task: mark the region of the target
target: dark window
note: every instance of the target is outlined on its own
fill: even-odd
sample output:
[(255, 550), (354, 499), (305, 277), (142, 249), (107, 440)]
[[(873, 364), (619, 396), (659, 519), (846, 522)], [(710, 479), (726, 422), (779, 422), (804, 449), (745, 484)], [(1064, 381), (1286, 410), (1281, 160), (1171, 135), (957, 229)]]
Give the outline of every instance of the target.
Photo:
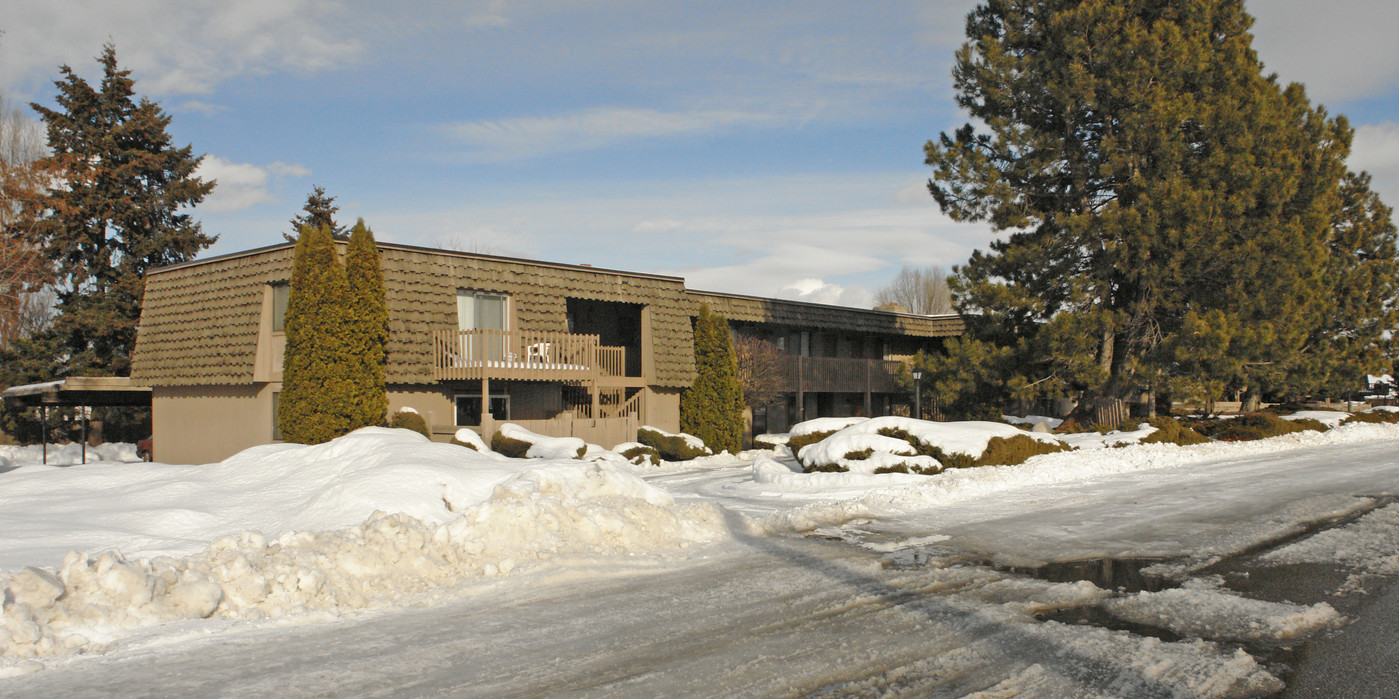
[[(481, 394), (464, 394), (455, 396), (456, 410), (456, 426), (476, 426), (481, 424)], [(504, 394), (492, 394), (489, 400), (489, 409), (492, 418), (496, 420), (510, 420), (510, 405), (509, 396)]]

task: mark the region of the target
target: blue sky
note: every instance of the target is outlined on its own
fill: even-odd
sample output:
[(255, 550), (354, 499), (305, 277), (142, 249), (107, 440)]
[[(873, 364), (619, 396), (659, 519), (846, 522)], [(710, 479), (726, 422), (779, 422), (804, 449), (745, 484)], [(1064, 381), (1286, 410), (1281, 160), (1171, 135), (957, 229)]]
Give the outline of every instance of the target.
[[(279, 242), (314, 183), (338, 198), (343, 222), (363, 217), (381, 240), (686, 276), (690, 287), (860, 306), (904, 264), (951, 267), (994, 236), (985, 224), (956, 224), (943, 217), (926, 192), (922, 143), (964, 122), (952, 100), (950, 68), (972, 0), (717, 3), (624, 0), (379, 2), (340, 0), (36, 0), (8, 0), (0, 24), (0, 88), (11, 102), (51, 102), (60, 63), (93, 81), (99, 73), (94, 58), (110, 38), (141, 91), (172, 113), (174, 138), (207, 155), (204, 170), (221, 184), (196, 214), (219, 241), (206, 256)], [(1269, 70), (1307, 85), (1310, 95), (1358, 126), (1353, 166), (1371, 171), (1388, 204), (1399, 202), (1399, 5), (1391, 0), (1254, 0), (1256, 46)]]

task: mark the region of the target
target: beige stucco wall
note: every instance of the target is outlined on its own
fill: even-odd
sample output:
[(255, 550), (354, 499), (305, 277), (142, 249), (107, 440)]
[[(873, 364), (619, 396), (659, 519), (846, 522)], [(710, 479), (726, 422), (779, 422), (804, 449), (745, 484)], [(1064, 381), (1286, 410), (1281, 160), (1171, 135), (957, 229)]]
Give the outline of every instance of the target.
[(656, 427), (669, 432), (680, 432), (680, 389), (648, 387), (645, 402), (645, 415), (643, 415), (643, 424)]
[(255, 384), (241, 386), (154, 387), (152, 394), (152, 430), (154, 438), (153, 459), (166, 463), (209, 463), (222, 460), (244, 449), (273, 441), (272, 394), (281, 384)]

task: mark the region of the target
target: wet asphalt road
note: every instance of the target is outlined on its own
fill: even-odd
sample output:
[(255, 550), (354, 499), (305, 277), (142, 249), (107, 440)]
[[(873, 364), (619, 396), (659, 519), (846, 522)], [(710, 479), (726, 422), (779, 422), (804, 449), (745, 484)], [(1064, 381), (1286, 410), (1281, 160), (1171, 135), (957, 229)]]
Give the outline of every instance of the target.
[(1312, 640), (1307, 646), (1304, 659), (1288, 682), (1288, 687), (1281, 696), (1290, 699), (1374, 699), (1386, 697), (1399, 697), (1399, 582), (1391, 581), (1387, 587), (1375, 592), (1350, 614), (1356, 621), (1330, 635)]

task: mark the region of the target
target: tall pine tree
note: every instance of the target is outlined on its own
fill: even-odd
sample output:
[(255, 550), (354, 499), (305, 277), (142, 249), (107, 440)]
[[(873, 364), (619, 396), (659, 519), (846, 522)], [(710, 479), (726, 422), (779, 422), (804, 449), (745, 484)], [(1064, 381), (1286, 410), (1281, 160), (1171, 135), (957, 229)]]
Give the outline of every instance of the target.
[(1078, 391), (1112, 400), (1145, 386), (1162, 387), (1193, 380), (1198, 387), (1275, 388), (1305, 365), (1314, 347), (1307, 339), (1326, 314), (1328, 248), (1350, 134), (1347, 123), (1311, 106), (1300, 86), (1281, 87), (1263, 73), (1248, 31), (1252, 21), (1238, 0), (988, 0), (971, 13), (954, 72), (958, 104), (986, 126), (983, 134), (970, 124), (925, 146), (934, 174), (929, 187), (943, 210), (957, 220), (984, 220), (1010, 235), (975, 253), (950, 279), (960, 310), (984, 314), (1001, 343), (1017, 342), (1026, 375), (1014, 383), (1029, 391)]
[(350, 363), (348, 370), (352, 391), (350, 405), (359, 426), (382, 425), (387, 409), (385, 378), (385, 365), (388, 334), (388, 317), (379, 252), (371, 231), (361, 218), (352, 229), (346, 257), (349, 321), (347, 341), (350, 345), (348, 352)]
[(51, 331), (62, 348), (50, 375), (95, 374), (128, 375), (147, 269), (187, 261), (215, 242), (185, 210), (200, 203), (216, 185), (194, 175), (202, 156), (193, 156), (191, 147), (175, 148), (167, 131), (171, 119), (151, 99), (134, 100), (134, 84), (129, 71), (118, 67), (114, 46), (107, 44), (98, 60), (104, 70), (100, 88), (96, 90), (66, 65), (59, 68), (65, 77), (57, 82), (57, 110), (33, 104), (45, 124), (51, 154), (36, 163), (46, 181), (60, 183), (31, 200), (26, 214), (33, 222), (32, 233), (45, 259), (56, 268), (57, 317)]
[(306, 227), (296, 244), (290, 292), (285, 318), (286, 345), (283, 362), (283, 382), (278, 409), (279, 426), (285, 441), (307, 444), (323, 443), (359, 427), (359, 412), (354, 406), (355, 386), (349, 377), (351, 322), (348, 301), (349, 292), (345, 266), (341, 265), (329, 227)]
[(698, 437), (715, 452), (726, 450), (735, 453), (742, 448), (744, 402), (737, 374), (737, 364), (726, 319), (711, 312), (707, 305), (702, 305), (694, 327), (695, 358), (697, 375), (691, 387), (683, 392), (680, 406), (682, 431)]

